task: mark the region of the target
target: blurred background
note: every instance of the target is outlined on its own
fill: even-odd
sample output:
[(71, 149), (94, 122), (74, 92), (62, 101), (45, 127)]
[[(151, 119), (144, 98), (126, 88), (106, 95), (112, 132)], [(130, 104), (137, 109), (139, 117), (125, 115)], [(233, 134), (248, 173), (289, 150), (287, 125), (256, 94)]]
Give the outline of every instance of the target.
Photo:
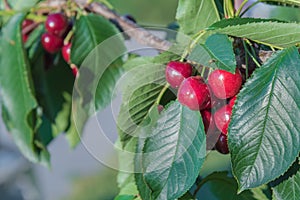
[[(79, 200), (83, 199), (94, 200), (109, 200), (114, 198), (118, 191), (116, 181), (116, 171), (103, 165), (94, 158), (85, 148), (83, 144), (79, 144), (77, 148), (73, 150), (69, 148), (67, 143), (63, 136), (58, 137), (50, 146), (51, 160), (52, 165), (51, 169), (30, 163), (19, 153), (9, 134), (1, 121), (0, 129), (0, 200), (67, 200)], [(175, 17), (177, 1), (173, 0), (150, 0), (109, 0), (119, 14), (131, 14), (137, 21), (141, 25), (147, 27), (166, 27), (175, 21)], [(300, 13), (298, 8), (282, 8), (275, 6), (268, 6), (264, 4), (259, 4), (249, 11), (246, 16), (251, 16), (265, 18), (274, 18), (291, 21), (300, 21)], [(96, 117), (92, 118), (88, 123), (84, 132), (84, 141), (95, 141), (97, 137), (97, 117), (99, 121), (104, 120), (108, 117), (113, 118), (109, 107)], [(106, 128), (113, 135), (109, 136), (112, 140), (116, 140), (117, 134), (115, 125), (112, 121), (107, 121)], [(107, 151), (100, 142), (96, 146), (98, 152), (105, 152)], [(133, 41), (126, 41), (127, 46), (139, 46)], [(153, 55), (157, 52), (138, 52), (145, 55)], [(120, 102), (120, 98), (116, 98), (114, 105), (116, 105)], [(156, 34), (163, 35), (163, 33), (156, 32)]]

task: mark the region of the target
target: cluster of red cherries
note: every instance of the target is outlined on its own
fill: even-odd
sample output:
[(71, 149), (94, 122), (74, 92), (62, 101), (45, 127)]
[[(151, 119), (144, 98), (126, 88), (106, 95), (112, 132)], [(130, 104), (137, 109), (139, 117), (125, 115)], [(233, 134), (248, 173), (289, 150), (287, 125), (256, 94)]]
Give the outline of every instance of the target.
[(186, 62), (172, 61), (167, 64), (165, 74), (167, 82), (175, 89), (178, 89), (177, 96), (178, 100), (182, 105), (186, 106), (192, 110), (200, 111), (202, 116), (204, 126), (207, 135), (211, 134), (214, 132), (221, 132), (215, 145), (215, 149), (221, 153), (225, 154), (229, 153), (227, 141), (228, 126), (229, 126), (232, 110), (237, 95), (242, 85), (242, 76), (238, 68), (236, 69), (235, 74), (233, 74), (224, 70), (216, 69), (209, 74), (207, 84), (202, 77), (198, 75), (192, 77), (193, 69), (192, 65)]
[[(41, 41), (43, 47), (48, 53), (53, 54), (58, 52), (61, 50), (62, 55), (64, 59), (67, 63), (70, 63), (71, 43), (71, 42), (66, 40), (64, 44), (64, 38), (67, 34), (70, 29), (70, 24), (68, 19), (64, 14), (60, 13), (53, 13), (48, 15), (46, 20), (45, 22), (45, 26), (46, 32), (42, 34)], [(22, 28), (23, 30), (34, 23), (34, 21), (27, 19), (25, 19), (22, 24)], [(71, 64), (72, 71), (75, 77), (77, 75), (78, 71), (77, 67), (72, 65)], [(22, 35), (23, 37), (23, 42), (26, 42), (30, 33), (30, 32), (27, 33)]]

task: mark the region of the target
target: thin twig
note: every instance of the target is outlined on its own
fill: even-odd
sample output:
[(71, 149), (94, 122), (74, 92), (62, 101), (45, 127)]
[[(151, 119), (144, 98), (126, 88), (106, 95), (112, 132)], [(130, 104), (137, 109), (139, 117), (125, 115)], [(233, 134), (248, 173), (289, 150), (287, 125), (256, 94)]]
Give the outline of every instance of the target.
[(12, 10), (12, 8), (9, 3), (8, 0), (3, 0), (4, 4), (6, 10)]

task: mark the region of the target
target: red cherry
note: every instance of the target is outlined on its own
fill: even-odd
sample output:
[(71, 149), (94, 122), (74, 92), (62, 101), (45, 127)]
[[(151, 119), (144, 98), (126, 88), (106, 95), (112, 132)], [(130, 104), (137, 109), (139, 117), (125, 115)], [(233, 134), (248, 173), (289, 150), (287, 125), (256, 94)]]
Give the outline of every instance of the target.
[(201, 110), (206, 104), (208, 100), (209, 95), (209, 91), (207, 86), (204, 81), (200, 76), (194, 76), (188, 78), (183, 81), (178, 90), (178, 101), (182, 104), (188, 107), (192, 110)]
[(215, 96), (221, 99), (225, 99), (230, 98), (236, 95), (240, 89), (242, 84), (242, 76), (238, 68), (236, 68), (236, 70), (235, 74), (233, 74), (224, 70), (215, 70), (209, 75), (208, 79), (208, 83)]
[(28, 39), (29, 35), (30, 34), (22, 34), (22, 40), (24, 44)]
[[(23, 31), (23, 30), (34, 23), (34, 21), (29, 19), (25, 19), (22, 23), (22, 33)], [(27, 32), (27, 30), (25, 34), (22, 34), (22, 39), (24, 43), (28, 40), (29, 35), (31, 31)]]
[(234, 97), (230, 99), (228, 105), (233, 108), (234, 105), (237, 97), (235, 95)]
[(50, 53), (54, 53), (60, 50), (60, 49), (63, 45), (63, 40), (59, 37), (55, 35), (48, 33), (44, 33), (42, 36), (41, 41), (42, 39), (42, 44), (45, 50)]
[(78, 73), (78, 68), (76, 67), (72, 67), (72, 72), (75, 77), (77, 77)]
[(228, 106), (230, 105), (225, 105), (215, 112), (214, 117), (215, 124), (217, 127), (223, 134), (227, 134), (228, 132), (228, 127), (229, 125), (232, 112), (232, 107)]
[(215, 147), (217, 151), (223, 154), (228, 154), (229, 152), (227, 138), (227, 136), (223, 134), (221, 134), (218, 139), (217, 143), (216, 143)]
[(70, 57), (71, 47), (71, 43), (68, 44), (63, 46), (62, 49), (62, 55), (65, 61), (68, 63), (70, 62)]
[(53, 34), (59, 36), (63, 35), (66, 30), (68, 26), (68, 20), (66, 16), (60, 13), (52, 13), (54, 14), (49, 14), (47, 18), (45, 23), (45, 27), (48, 32)]
[(34, 22), (34, 21), (29, 19), (25, 19), (22, 23), (22, 29), (23, 29), (33, 24)]
[(192, 73), (192, 66), (188, 63), (176, 61), (172, 61), (168, 63), (166, 69), (165, 74), (167, 82), (174, 88), (178, 88), (184, 79), (190, 77)]
[(201, 113), (202, 118), (206, 134), (207, 132), (208, 134), (208, 132), (210, 129), (215, 130), (215, 125), (211, 112), (208, 110), (202, 110)]

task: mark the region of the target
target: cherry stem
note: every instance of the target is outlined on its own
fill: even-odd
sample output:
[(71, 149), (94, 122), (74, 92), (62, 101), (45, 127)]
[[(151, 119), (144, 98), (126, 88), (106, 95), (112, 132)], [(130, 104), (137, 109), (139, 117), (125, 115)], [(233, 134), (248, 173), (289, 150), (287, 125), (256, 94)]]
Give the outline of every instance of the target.
[(160, 104), (161, 99), (163, 96), (165, 92), (166, 92), (170, 85), (167, 83), (163, 88), (159, 94), (159, 95), (155, 103), (158, 105), (159, 104)]
[(66, 45), (70, 43), (72, 36), (73, 38), (74, 31), (73, 30), (69, 31), (69, 32), (65, 38), (64, 41), (64, 45)]
[(240, 17), (241, 17), (251, 9), (259, 3), (261, 2), (258, 1), (252, 4), (243, 11), (240, 15)]
[(22, 34), (25, 35), (29, 33), (39, 25), (41, 23), (34, 22), (34, 23), (29, 25), (23, 29), (22, 30)]
[(180, 60), (181, 61), (183, 61), (195, 46), (206, 32), (205, 30), (201, 30), (201, 31), (197, 33), (193, 36), (191, 41), (189, 43), (188, 47), (186, 48), (185, 49)]
[(241, 12), (246, 4), (246, 2), (247, 4), (249, 0), (244, 0), (235, 14), (236, 18), (237, 17), (241, 14)]
[(246, 52), (245, 53), (245, 58), (246, 70), (245, 74), (246, 72), (246, 79), (247, 79), (249, 74), (248, 67), (248, 54), (247, 47), (244, 40), (241, 42), (243, 42), (243, 46)]

